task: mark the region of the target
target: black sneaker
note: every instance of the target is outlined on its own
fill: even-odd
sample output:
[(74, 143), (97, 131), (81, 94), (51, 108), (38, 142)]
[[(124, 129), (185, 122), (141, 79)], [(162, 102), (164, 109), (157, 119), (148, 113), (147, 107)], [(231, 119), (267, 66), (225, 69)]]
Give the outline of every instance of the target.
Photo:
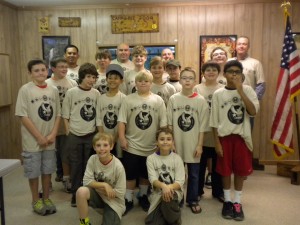
[(124, 217), (134, 206), (133, 201), (128, 201), (126, 198), (125, 201), (125, 206), (126, 208), (124, 213), (123, 214)]
[(234, 203), (233, 206), (233, 219), (237, 221), (243, 221), (244, 219), (244, 215), (242, 207), (243, 206), (239, 203)]
[(223, 204), (222, 213), (222, 217), (226, 219), (232, 219), (234, 215), (233, 212), (233, 206), (232, 202), (224, 202)]
[(73, 207), (77, 207), (76, 200), (76, 196), (74, 193), (72, 196), (71, 203), (72, 208)]
[(139, 203), (142, 208), (145, 212), (147, 212), (150, 206), (150, 203), (147, 196), (146, 195), (142, 195), (144, 196), (138, 197), (138, 199)]

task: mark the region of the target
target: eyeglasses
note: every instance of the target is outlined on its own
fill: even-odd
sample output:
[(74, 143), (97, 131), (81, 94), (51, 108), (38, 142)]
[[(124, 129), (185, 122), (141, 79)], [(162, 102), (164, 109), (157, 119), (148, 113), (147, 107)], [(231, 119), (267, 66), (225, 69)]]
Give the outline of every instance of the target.
[(233, 74), (238, 75), (242, 75), (242, 71), (238, 70), (227, 70), (225, 73), (232, 75), (235, 75)]
[(179, 79), (186, 81), (192, 81), (196, 79), (193, 77), (182, 77)]
[(222, 52), (218, 53), (213, 53), (212, 56), (214, 57), (219, 55), (224, 56), (225, 56), (225, 52)]

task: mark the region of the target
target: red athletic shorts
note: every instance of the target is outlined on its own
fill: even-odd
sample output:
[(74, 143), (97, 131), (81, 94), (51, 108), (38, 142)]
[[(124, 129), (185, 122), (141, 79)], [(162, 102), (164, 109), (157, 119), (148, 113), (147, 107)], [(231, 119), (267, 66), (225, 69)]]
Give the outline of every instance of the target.
[(223, 137), (219, 137), (222, 146), (223, 152), (223, 157), (218, 156), (217, 160), (216, 171), (223, 176), (230, 176), (232, 173), (239, 176), (247, 176), (251, 174), (253, 170), (252, 165), (252, 152), (248, 148), (245, 143), (244, 139), (241, 136), (234, 134), (227, 136)]

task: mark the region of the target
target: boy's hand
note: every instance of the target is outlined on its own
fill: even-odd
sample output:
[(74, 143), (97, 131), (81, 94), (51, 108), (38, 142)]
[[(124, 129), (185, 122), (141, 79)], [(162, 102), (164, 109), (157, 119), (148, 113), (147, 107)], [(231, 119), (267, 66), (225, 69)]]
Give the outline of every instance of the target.
[(241, 75), (236, 75), (234, 80), (233, 78), (233, 83), (238, 92), (242, 90), (243, 88), (243, 79), (244, 75), (242, 73)]
[(165, 183), (162, 188), (162, 197), (163, 201), (168, 202), (170, 202), (173, 198), (173, 196), (174, 190), (167, 185)]
[(219, 157), (223, 157), (223, 152), (222, 145), (220, 143), (216, 143), (215, 149), (216, 153)]
[(37, 141), (38, 145), (42, 147), (46, 147), (48, 143), (48, 141), (46, 137), (42, 136), (38, 138)]
[(48, 145), (53, 144), (55, 141), (56, 136), (51, 134), (47, 136), (46, 135), (47, 142), (48, 140)]
[(201, 155), (203, 151), (202, 148), (202, 146), (197, 145), (195, 151), (194, 156), (195, 158), (199, 158)]
[(110, 199), (116, 198), (115, 197), (116, 195), (114, 190), (113, 189), (108, 183), (104, 183), (104, 184), (103, 188), (102, 188), (104, 192), (102, 193)]
[(121, 148), (122, 150), (127, 151), (128, 149), (128, 143), (126, 138), (122, 138), (121, 140), (120, 138), (120, 142)]

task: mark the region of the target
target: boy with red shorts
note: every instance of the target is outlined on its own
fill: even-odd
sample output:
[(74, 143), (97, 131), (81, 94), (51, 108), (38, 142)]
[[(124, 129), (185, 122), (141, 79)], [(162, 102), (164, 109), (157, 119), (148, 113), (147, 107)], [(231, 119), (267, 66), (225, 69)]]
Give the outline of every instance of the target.
[[(242, 84), (243, 80), (243, 67), (241, 63), (235, 60), (226, 63), (224, 67), (224, 75), (227, 81), (227, 85), (223, 88), (218, 89), (213, 95), (211, 109), (210, 126), (213, 127), (216, 146), (216, 151), (218, 156), (216, 170), (222, 177), (225, 201), (223, 205), (222, 214), (223, 218), (232, 219), (239, 221), (244, 220), (244, 215), (241, 203), (241, 197), (243, 185), (246, 176), (250, 175), (252, 172), (252, 151), (253, 147), (251, 135), (250, 117), (255, 116), (259, 108), (259, 102), (256, 94), (250, 86), (244, 85)], [(231, 183), (231, 173), (234, 174), (234, 200), (232, 204), (230, 193)]]

